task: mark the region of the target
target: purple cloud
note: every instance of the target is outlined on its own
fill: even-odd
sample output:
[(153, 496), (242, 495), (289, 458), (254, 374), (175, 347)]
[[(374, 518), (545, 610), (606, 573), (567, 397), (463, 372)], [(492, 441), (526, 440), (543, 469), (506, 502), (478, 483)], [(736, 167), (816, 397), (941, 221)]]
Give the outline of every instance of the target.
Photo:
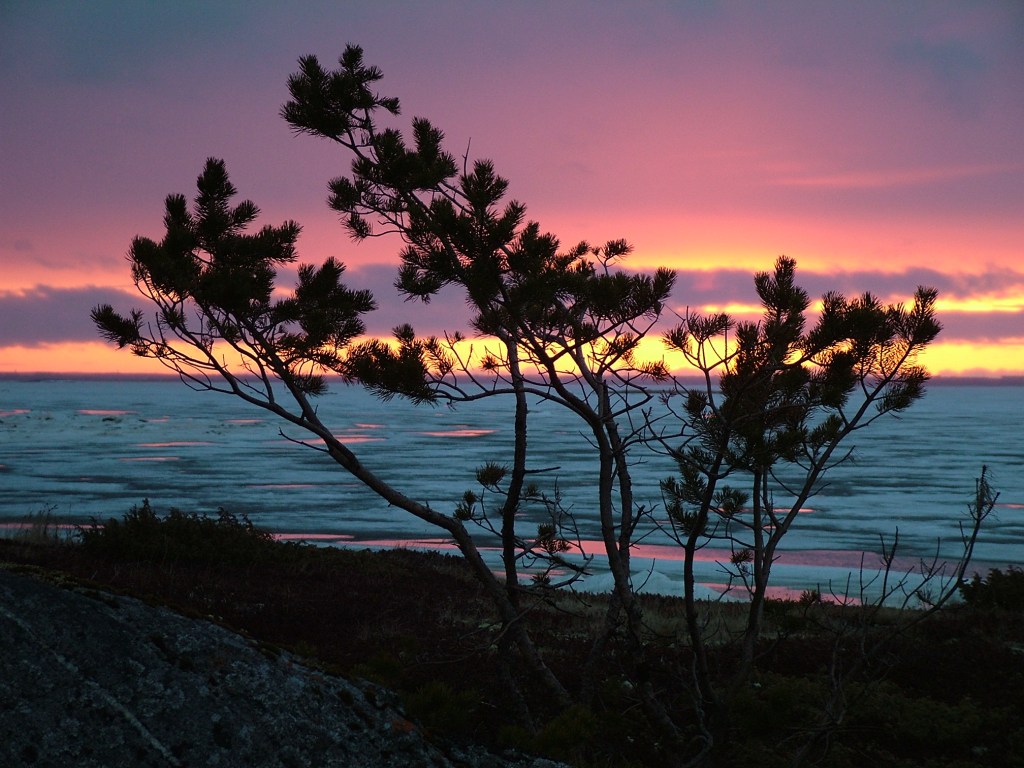
[(124, 313), (137, 302), (132, 294), (114, 289), (91, 287), (76, 289), (57, 289), (43, 286), (21, 293), (0, 293), (0, 346), (15, 345), (33, 346), (45, 343), (76, 341), (95, 341), (98, 337), (90, 318), (90, 310), (99, 303), (108, 303)]
[[(0, 345), (31, 345), (64, 341), (95, 341), (98, 337), (89, 319), (90, 310), (99, 303), (109, 303), (122, 312), (134, 307), (147, 310), (144, 298), (134, 292), (98, 287), (59, 289), (45, 286), (21, 293), (0, 293)], [(937, 288), (944, 298), (963, 299), (982, 294), (1024, 296), (1024, 272), (996, 271), (979, 275), (946, 275), (932, 270), (916, 269), (895, 275), (868, 271), (830, 274), (798, 272), (798, 281), (814, 299), (833, 289), (852, 297), (868, 290), (884, 301), (910, 298), (918, 284)], [(471, 313), (460, 290), (448, 287), (429, 303), (405, 300), (394, 287), (397, 266), (379, 264), (348, 268), (343, 281), (351, 287), (370, 290), (376, 298), (379, 308), (365, 317), (368, 334), (387, 335), (397, 324), (410, 323), (422, 335), (466, 329)], [(688, 308), (698, 311), (705, 305), (757, 304), (752, 273), (740, 269), (703, 272), (680, 270), (665, 323), (672, 324), (671, 311), (682, 313)], [(1020, 311), (963, 312), (940, 312), (944, 341), (993, 341), (1003, 338), (1024, 336), (1024, 320)], [(279, 285), (287, 289), (294, 284), (294, 276), (283, 271)]]

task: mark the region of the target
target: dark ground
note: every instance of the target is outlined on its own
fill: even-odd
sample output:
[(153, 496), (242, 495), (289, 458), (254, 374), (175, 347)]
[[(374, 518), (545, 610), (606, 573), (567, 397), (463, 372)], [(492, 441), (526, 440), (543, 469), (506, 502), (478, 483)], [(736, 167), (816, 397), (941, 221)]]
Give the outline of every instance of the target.
[[(419, 730), (446, 743), (485, 744), (498, 751), (510, 745), (583, 765), (667, 765), (619, 684), (613, 648), (598, 711), (552, 717), (539, 733), (531, 735), (511, 722), (496, 663), (497, 632), (486, 601), (460, 559), (401, 550), (376, 553), (291, 546), (223, 557), (180, 557), (180, 553), (134, 552), (0, 540), (0, 562), (49, 574), (46, 579), (138, 596), (148, 604), (168, 606), (186, 616), (209, 619), (258, 640), (262, 649), (284, 649), (313, 661), (321, 670), (368, 679), (395, 690)], [(822, 765), (965, 766), (1024, 766), (1024, 617), (1018, 612), (969, 610), (963, 606), (934, 620), (893, 645), (880, 678), (850, 689), (856, 704), (832, 738), (832, 749)], [(762, 765), (785, 765), (779, 745), (800, 732), (802, 719), (815, 716), (824, 666), (831, 652), (829, 641), (800, 625), (798, 605), (779, 603), (770, 607), (772, 631), (751, 692), (739, 705), (735, 760)], [(534, 611), (528, 619), (549, 661), (572, 686), (589, 648), (586, 638), (600, 612), (599, 598), (588, 608), (573, 600)], [(686, 649), (678, 640), (682, 613), (680, 600), (652, 597), (645, 608), (652, 627), (653, 661), (671, 696), (671, 683), (686, 666)], [(545, 702), (532, 703), (543, 718)]]

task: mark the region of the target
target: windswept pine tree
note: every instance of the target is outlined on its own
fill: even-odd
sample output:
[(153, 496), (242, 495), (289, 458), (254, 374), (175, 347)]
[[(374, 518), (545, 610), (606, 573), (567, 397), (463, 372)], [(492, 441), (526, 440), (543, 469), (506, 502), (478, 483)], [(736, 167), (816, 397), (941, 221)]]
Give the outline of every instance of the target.
[[(659, 737), (666, 765), (706, 765), (728, 754), (731, 708), (750, 680), (759, 650), (772, 567), (785, 536), (829, 469), (849, 457), (845, 439), (886, 415), (903, 411), (923, 395), (927, 374), (916, 360), (941, 330), (934, 314), (935, 291), (919, 287), (910, 308), (883, 305), (869, 293), (855, 299), (826, 293), (817, 319), (809, 317), (810, 297), (796, 284), (796, 262), (786, 258), (753, 279), (764, 310), (758, 322), (738, 322), (725, 314), (677, 316), (674, 328), (662, 330), (677, 276), (666, 268), (644, 275), (621, 266), (631, 249), (626, 240), (564, 246), (508, 197), (509, 183), (489, 160), (458, 160), (444, 148), (444, 133), (424, 118), (414, 118), (408, 134), (393, 126), (401, 115), (399, 99), (376, 93), (381, 71), (365, 64), (361, 48), (348, 46), (332, 71), (310, 56), (301, 59), (281, 114), (296, 132), (332, 141), (349, 167), (329, 184), (329, 201), (352, 238), (391, 237), (400, 245), (396, 287), (401, 297), (429, 302), (444, 288), (459, 291), (472, 312), (468, 326), (425, 337), (401, 324), (391, 340), (365, 339), (363, 317), (375, 308), (375, 297), (344, 285), (344, 265), (334, 259), (298, 266), (298, 283), (289, 290), (278, 283), (278, 268), (296, 262), (297, 223), (251, 229), (260, 213), (252, 202), (239, 202), (222, 160), (208, 160), (191, 207), (182, 194), (167, 197), (163, 239), (135, 238), (130, 253), (133, 280), (153, 311), (121, 314), (108, 305), (95, 308), (92, 317), (104, 338), (136, 354), (157, 359), (194, 388), (233, 394), (276, 415), (292, 430), (288, 437), (320, 451), (390, 504), (442, 530), (457, 546), (493, 603), (498, 629), (495, 640), (513, 718), (531, 730), (559, 716), (602, 707), (601, 691), (614, 684)], [(379, 396), (460, 407), (494, 396), (514, 401), (512, 453), (464, 470), (470, 487), (452, 509), (436, 509), (365, 466), (354, 447), (322, 421), (315, 398), (326, 390), (330, 375), (361, 384)], [(638, 540), (659, 531), (671, 534), (683, 550), (685, 628), (678, 637), (692, 659), (668, 681), (650, 676), (652, 647), (629, 557)], [(601, 533), (597, 551), (588, 551), (558, 491), (536, 482), (550, 470), (533, 462), (528, 440), (538, 400), (566, 409), (577, 417), (598, 469), (592, 496), (576, 503), (596, 515)], [(572, 586), (597, 556), (609, 566), (614, 585), (607, 612), (594, 630), (583, 669), (553, 669), (529, 632), (529, 609), (559, 586)], [(723, 542), (732, 556), (723, 566), (749, 602), (746, 618), (735, 633), (715, 634), (711, 604), (698, 600), (694, 564), (702, 547)], [(870, 610), (901, 590), (916, 600), (931, 586), (931, 605), (937, 609), (953, 595), (993, 496), (980, 493), (964, 529), (964, 558), (949, 578), (936, 563), (924, 567), (919, 582), (885, 581)], [(703, 376), (699, 387), (675, 379), (662, 360), (640, 355), (641, 342), (658, 333)], [(663, 506), (635, 497), (630, 468), (638, 461), (666, 461)], [(500, 541), (501, 577), (493, 572), (480, 551), (488, 535)], [(810, 725), (794, 754), (836, 725), (827, 716)], [(859, 647), (883, 648), (865, 611)], [(840, 684), (826, 712), (836, 715), (843, 690)], [(483, 353), (467, 355), (464, 342), (471, 339)]]

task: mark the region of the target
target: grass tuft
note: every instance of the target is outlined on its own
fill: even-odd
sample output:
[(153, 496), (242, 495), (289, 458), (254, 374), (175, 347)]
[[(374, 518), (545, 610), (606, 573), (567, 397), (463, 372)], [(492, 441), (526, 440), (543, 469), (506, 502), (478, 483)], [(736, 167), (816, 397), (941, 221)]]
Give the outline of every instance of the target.
[(22, 520), (14, 523), (11, 539), (25, 544), (34, 545), (55, 545), (67, 542), (71, 537), (67, 526), (60, 524), (54, 514), (55, 506), (50, 506), (39, 511), (28, 515)]

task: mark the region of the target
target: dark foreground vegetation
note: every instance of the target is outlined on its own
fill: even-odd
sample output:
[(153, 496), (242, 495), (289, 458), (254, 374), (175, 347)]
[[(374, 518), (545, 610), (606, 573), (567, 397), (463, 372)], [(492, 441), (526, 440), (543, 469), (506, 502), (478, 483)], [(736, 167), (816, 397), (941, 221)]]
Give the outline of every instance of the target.
[[(267, 644), (296, 651), (329, 672), (368, 678), (397, 690), (409, 711), (436, 738), (529, 750), (582, 766), (671, 766), (673, 757), (637, 714), (636, 694), (614, 663), (607, 664), (593, 708), (563, 710), (532, 734), (513, 716), (497, 651), (501, 638), (485, 595), (466, 564), (456, 557), (401, 550), (378, 552), (322, 548), (280, 541), (229, 514), (208, 518), (173, 511), (162, 518), (145, 503), (118, 520), (80, 530), (74, 541), (60, 541), (45, 530), (0, 541), (0, 562), (35, 567), (99, 587), (123, 591), (244, 632)], [(844, 680), (845, 717), (817, 743), (808, 763), (832, 766), (1024, 766), (1024, 573), (1012, 568), (975, 579), (962, 590), (966, 601), (891, 639), (884, 656), (860, 675)], [(771, 601), (768, 607), (768, 638), (752, 683), (738, 699), (725, 765), (790, 765), (794, 750), (819, 723), (838, 670), (857, 667), (859, 647), (873, 638), (837, 628), (857, 626), (857, 609), (823, 605), (809, 595), (797, 602)], [(604, 617), (604, 597), (560, 594), (528, 614), (531, 629), (568, 681), (581, 677), (593, 624)], [(684, 606), (679, 599), (643, 597), (650, 651), (645, 670), (676, 707), (692, 706), (684, 695), (672, 696), (677, 670), (687, 668), (689, 651), (683, 641)], [(724, 645), (711, 650), (727, 664), (733, 650)], [(546, 712), (540, 692), (530, 707)], [(730, 621), (730, 606), (720, 606), (720, 619)], [(892, 627), (906, 614), (894, 612)]]

